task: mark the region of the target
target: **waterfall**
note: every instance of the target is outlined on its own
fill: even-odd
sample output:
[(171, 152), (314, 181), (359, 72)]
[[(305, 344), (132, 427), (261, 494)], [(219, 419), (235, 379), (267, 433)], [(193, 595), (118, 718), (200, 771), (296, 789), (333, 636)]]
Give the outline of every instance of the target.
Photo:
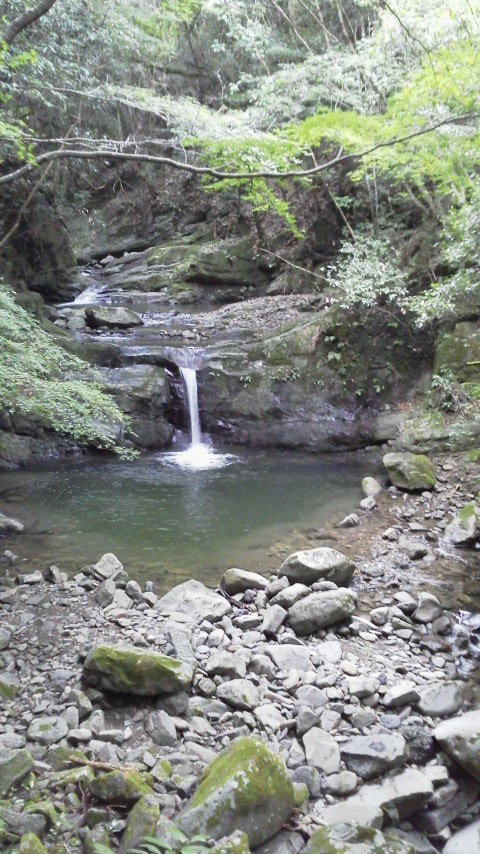
[(190, 367), (179, 367), (186, 391), (186, 396), (188, 404), (191, 439), (191, 446), (194, 447), (202, 445), (198, 399), (197, 378), (195, 369)]

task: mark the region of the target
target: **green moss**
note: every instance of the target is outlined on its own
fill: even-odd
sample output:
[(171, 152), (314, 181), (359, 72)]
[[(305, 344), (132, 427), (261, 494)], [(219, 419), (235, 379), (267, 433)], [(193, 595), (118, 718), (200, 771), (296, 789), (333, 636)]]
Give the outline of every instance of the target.
[(474, 463), (479, 463), (480, 461), (480, 449), (473, 449), (466, 453), (465, 458), (467, 462)]
[(31, 754), (26, 750), (13, 750), (3, 749), (0, 765), (0, 796), (4, 795), (15, 785), (24, 779), (34, 767), (34, 763)]
[(55, 771), (63, 770), (71, 766), (70, 756), (83, 761), (88, 761), (87, 756), (81, 751), (72, 748), (59, 746), (50, 748), (47, 754), (46, 759), (51, 768)]
[(59, 814), (51, 800), (41, 800), (37, 801), (33, 800), (28, 803), (25, 807), (24, 812), (29, 813), (34, 813), (43, 815), (47, 820), (49, 826), (54, 827), (57, 823), (59, 819)]
[(94, 771), (89, 767), (84, 766), (68, 770), (56, 772), (48, 779), (53, 788), (64, 788), (69, 785), (81, 785), (88, 784), (94, 780), (95, 776)]
[(160, 810), (155, 797), (151, 795), (145, 795), (140, 798), (129, 814), (125, 831), (122, 841), (122, 851), (127, 852), (136, 847), (144, 837), (150, 837), (154, 835), (157, 824), (160, 818)]
[(250, 854), (249, 844), (247, 835), (244, 833), (236, 830), (231, 836), (221, 839), (211, 850), (211, 854)]
[(124, 646), (104, 645), (95, 648), (86, 659), (84, 666), (84, 674), (87, 680), (111, 690), (145, 696), (150, 696), (163, 692), (175, 692), (189, 686), (192, 679), (192, 669), (182, 661), (144, 649)]
[(128, 772), (116, 771), (112, 771), (98, 776), (97, 778), (90, 782), (89, 789), (93, 797), (102, 802), (112, 804), (120, 804), (131, 805), (138, 801), (143, 795), (153, 795), (151, 787), (153, 783), (152, 776), (133, 771)]
[(468, 528), (470, 520), (477, 515), (478, 511), (473, 503), (470, 503), (463, 506), (458, 512), (458, 518), (462, 527)]
[(33, 833), (27, 833), (21, 837), (18, 854), (47, 854), (47, 850), (37, 835)]

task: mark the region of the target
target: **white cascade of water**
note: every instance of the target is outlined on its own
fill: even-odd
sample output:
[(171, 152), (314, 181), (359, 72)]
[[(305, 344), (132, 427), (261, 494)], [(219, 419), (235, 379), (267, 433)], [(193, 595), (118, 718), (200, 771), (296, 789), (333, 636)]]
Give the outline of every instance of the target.
[(179, 368), (185, 386), (189, 412), (190, 427), (191, 435), (191, 446), (198, 446), (202, 445), (199, 409), (198, 402), (198, 393), (196, 369), (189, 367), (180, 367)]
[[(185, 450), (162, 454), (161, 460), (165, 463), (172, 463), (185, 469), (194, 470), (216, 469), (228, 465), (236, 459), (233, 455), (217, 453), (211, 446), (202, 440), (198, 398), (197, 375), (195, 367), (178, 365), (185, 388), (189, 414), (190, 428), (190, 446)], [(191, 365), (193, 358), (187, 353)]]

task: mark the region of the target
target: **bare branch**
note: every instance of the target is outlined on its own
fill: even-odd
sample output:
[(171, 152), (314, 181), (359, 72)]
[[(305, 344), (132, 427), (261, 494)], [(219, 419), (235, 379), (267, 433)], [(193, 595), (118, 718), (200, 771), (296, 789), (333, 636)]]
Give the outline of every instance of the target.
[(199, 175), (207, 175), (219, 180), (249, 180), (260, 178), (277, 180), (287, 178), (306, 178), (324, 171), (335, 165), (368, 156), (378, 150), (396, 145), (427, 134), (443, 126), (480, 118), (480, 114), (468, 114), (453, 116), (409, 134), (376, 144), (359, 152), (348, 154), (338, 154), (330, 160), (305, 170), (274, 171), (264, 170), (245, 172), (224, 172), (209, 166), (198, 166), (185, 162), (181, 162), (168, 157), (106, 149), (91, 150), (79, 149), (60, 149), (40, 154), (33, 163), (27, 163), (15, 170), (0, 177), (0, 185), (6, 185), (26, 175), (42, 163), (60, 159), (118, 160), (153, 163)]
[(19, 34), (21, 32), (29, 26), (47, 13), (57, 0), (42, 0), (36, 6), (14, 19), (7, 27), (0, 39), (9, 46)]

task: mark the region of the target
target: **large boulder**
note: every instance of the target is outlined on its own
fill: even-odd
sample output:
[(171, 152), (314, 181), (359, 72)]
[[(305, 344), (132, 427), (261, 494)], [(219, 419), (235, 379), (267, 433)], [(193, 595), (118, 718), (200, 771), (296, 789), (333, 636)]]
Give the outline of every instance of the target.
[(236, 740), (212, 762), (205, 771), (200, 785), (187, 805), (178, 816), (177, 824), (186, 835), (201, 834), (217, 839), (230, 834), (235, 830), (243, 831), (247, 836), (251, 847), (256, 847), (277, 833), (295, 808), (294, 788), (284, 763), (280, 756), (274, 753), (259, 739), (249, 737)]
[(267, 579), (257, 573), (248, 571), (238, 568), (229, 568), (223, 575), (221, 583), (222, 588), (230, 595), (234, 595), (238, 593), (242, 593), (249, 589), (258, 590), (265, 590), (268, 585)]
[(337, 588), (339, 589), (312, 593), (296, 603), (289, 609), (287, 621), (290, 626), (297, 634), (302, 635), (310, 634), (347, 618), (352, 615), (356, 608), (357, 596), (353, 591), (347, 588)]
[(399, 488), (409, 491), (418, 491), (431, 489), (436, 484), (436, 467), (428, 457), (422, 454), (416, 454), (405, 452), (395, 452), (386, 454), (383, 458), (383, 464), (387, 471), (390, 480), (393, 485)]
[(326, 547), (317, 548), (299, 551), (292, 554), (284, 561), (281, 567), (281, 574), (286, 576), (292, 582), (299, 582), (310, 585), (319, 580), (328, 580), (340, 585), (347, 584), (351, 579), (356, 565), (348, 558), (337, 550)]
[(435, 738), (446, 753), (450, 756), (469, 773), (478, 780), (480, 780), (480, 710), (474, 710), (442, 722), (435, 729), (433, 733)]
[(141, 696), (155, 696), (162, 693), (175, 693), (190, 686), (193, 676), (193, 669), (191, 664), (150, 650), (128, 646), (103, 644), (94, 648), (86, 658), (83, 670), (85, 680), (90, 684), (105, 690)]
[(303, 851), (303, 854), (415, 854), (415, 849), (411, 844), (401, 839), (385, 835), (380, 830), (370, 827), (365, 827), (358, 824), (345, 824), (322, 828), (314, 832)]
[(89, 789), (92, 796), (97, 800), (111, 805), (118, 804), (129, 806), (133, 805), (143, 797), (153, 794), (150, 784), (153, 780), (147, 775), (143, 775), (135, 771), (127, 771), (115, 770), (106, 773), (102, 773), (89, 783)]
[(469, 503), (462, 507), (447, 526), (445, 532), (446, 536), (453, 545), (458, 546), (468, 546), (473, 544), (480, 538), (480, 509), (473, 503)]
[(463, 704), (463, 698), (458, 686), (453, 682), (434, 682), (419, 690), (419, 699), (417, 702), (417, 707), (422, 714), (434, 717), (447, 717), (455, 713), (460, 710)]
[(217, 621), (233, 609), (227, 599), (208, 588), (200, 582), (195, 580), (189, 580), (176, 586), (159, 600), (155, 607), (164, 616), (171, 616), (175, 614), (181, 614), (188, 617), (191, 622), (199, 622), (205, 619)]
[(126, 329), (143, 325), (143, 320), (137, 313), (127, 308), (119, 306), (105, 306), (101, 307), (93, 307), (85, 309), (85, 314), (87, 325), (93, 329), (102, 328), (100, 327)]

